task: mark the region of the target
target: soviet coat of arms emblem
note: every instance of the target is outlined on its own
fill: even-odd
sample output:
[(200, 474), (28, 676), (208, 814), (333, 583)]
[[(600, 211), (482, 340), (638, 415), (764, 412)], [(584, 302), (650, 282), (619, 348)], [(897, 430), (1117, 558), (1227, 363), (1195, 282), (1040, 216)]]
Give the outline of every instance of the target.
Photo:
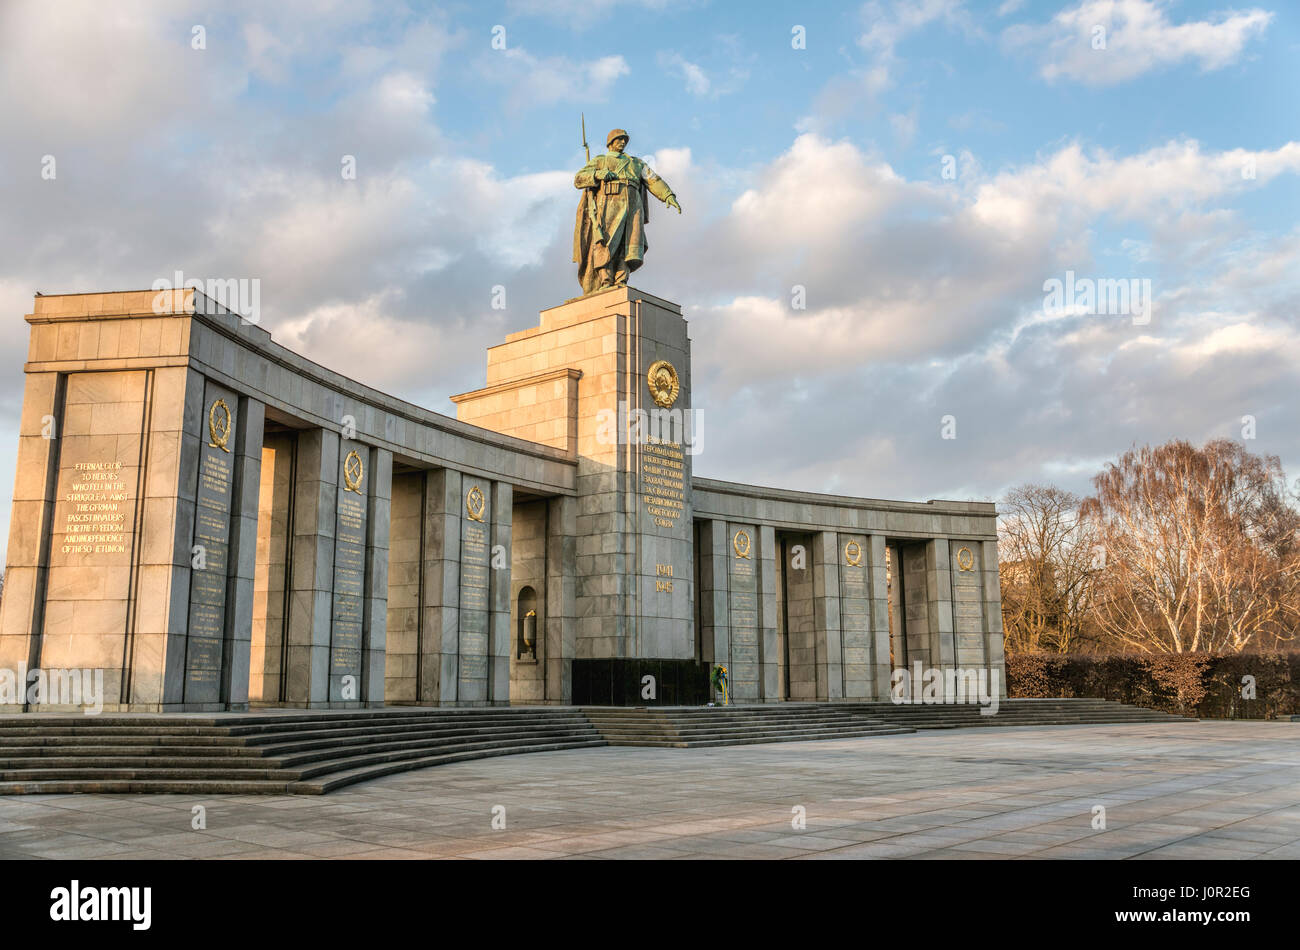
[(655, 403), (662, 408), (670, 408), (674, 403), (679, 393), (680, 387), (679, 379), (675, 369), (668, 361), (658, 360), (650, 366), (647, 375), (648, 386)]

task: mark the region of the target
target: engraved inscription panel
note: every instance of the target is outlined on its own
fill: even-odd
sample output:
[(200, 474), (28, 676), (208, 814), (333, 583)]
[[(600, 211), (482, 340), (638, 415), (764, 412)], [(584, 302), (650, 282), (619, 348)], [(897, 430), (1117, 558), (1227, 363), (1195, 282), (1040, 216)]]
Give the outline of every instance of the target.
[(869, 689), (871, 653), (868, 588), (867, 537), (860, 535), (838, 535), (839, 556), (840, 608), (845, 688), (849, 697), (867, 695)]
[(953, 607), (956, 642), (956, 662), (958, 666), (978, 666), (984, 664), (984, 613), (982, 583), (982, 566), (979, 545), (954, 542), (949, 545), (952, 552), (951, 574), (953, 589)]
[(729, 674), (732, 695), (739, 699), (756, 699), (759, 694), (760, 655), (759, 650), (757, 567), (754, 539), (758, 534), (754, 526), (730, 525), (729, 529), (732, 540), (730, 555), (729, 611), (732, 665)]
[(106, 700), (117, 697), (118, 684), (111, 671), (120, 665), (127, 622), (133, 550), (139, 545), (136, 534), (146, 373), (140, 372), (71, 373), (68, 378), (63, 413), (58, 422), (59, 466), (52, 518), (41, 659), (42, 666), (71, 668), (102, 667), (109, 671), (106, 680)]
[(490, 514), (486, 500), (488, 489), (467, 479), (465, 483), (466, 501), (462, 516), (459, 629), (459, 694), (462, 699), (473, 701), (487, 699), (489, 637), (488, 620), (490, 553), (489, 534)]
[(675, 529), (682, 519), (685, 509), (684, 453), (681, 444), (665, 442), (648, 442), (641, 446), (641, 492), (644, 509), (654, 526), (661, 529)]
[[(194, 531), (195, 554), (192, 565), (184, 695), (187, 703), (220, 703), (220, 679), (225, 631), (226, 599), (234, 467), (233, 456), (225, 445), (234, 431), (228, 415), (222, 415), (227, 422), (224, 440), (201, 439)], [(235, 397), (209, 385), (206, 392), (205, 407), (233, 401)]]
[[(367, 505), (366, 495), (345, 488), (346, 482), (341, 480), (338, 494), (336, 527), (330, 664), (331, 692), (338, 694), (333, 698), (342, 699), (342, 676), (354, 676), (359, 685), (363, 639), (363, 600), (364, 596)], [(364, 477), (357, 486), (363, 493), (366, 489)], [(359, 690), (350, 699), (360, 699)]]

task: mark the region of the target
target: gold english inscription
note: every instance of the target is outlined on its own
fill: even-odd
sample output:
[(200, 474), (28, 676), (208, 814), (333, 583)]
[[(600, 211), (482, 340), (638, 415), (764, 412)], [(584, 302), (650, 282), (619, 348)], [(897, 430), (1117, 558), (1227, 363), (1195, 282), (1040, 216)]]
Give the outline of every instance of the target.
[(126, 515), (127, 492), (122, 480), (122, 462), (81, 462), (75, 464), (72, 484), (64, 499), (69, 505), (65, 527), (64, 542), (61, 549), (63, 554), (125, 553), (127, 540)]

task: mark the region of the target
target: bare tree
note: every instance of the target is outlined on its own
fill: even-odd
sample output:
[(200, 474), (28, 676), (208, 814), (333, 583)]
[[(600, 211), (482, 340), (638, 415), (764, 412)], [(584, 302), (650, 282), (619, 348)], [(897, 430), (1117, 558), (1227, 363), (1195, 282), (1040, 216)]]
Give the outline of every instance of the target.
[(1078, 650), (1090, 627), (1094, 584), (1098, 574), (1096, 537), (1093, 523), (1079, 516), (1080, 498), (1056, 487), (1030, 484), (1013, 489), (1000, 504), (999, 547), (1004, 625), (1009, 650), (1024, 652), (1046, 651), (1063, 653)]
[(1105, 551), (1104, 578), (1094, 613), (1104, 634), (1126, 648), (1147, 652), (1237, 651), (1287, 638), (1296, 617), (1297, 562), (1296, 555), (1297, 514), (1290, 502), (1280, 462), (1275, 456), (1256, 456), (1229, 440), (1215, 440), (1198, 449), (1183, 440), (1132, 449), (1094, 478), (1095, 495), (1084, 502), (1083, 513), (1092, 524)]

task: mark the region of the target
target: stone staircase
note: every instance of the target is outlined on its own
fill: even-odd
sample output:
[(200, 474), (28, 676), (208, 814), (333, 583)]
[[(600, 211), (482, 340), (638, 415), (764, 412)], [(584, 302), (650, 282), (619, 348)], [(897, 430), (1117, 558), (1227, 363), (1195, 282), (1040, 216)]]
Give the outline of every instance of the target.
[(328, 713), (204, 716), (17, 716), (0, 718), (0, 794), (103, 793), (147, 793), (322, 794), (341, 786), (405, 770), (500, 755), (602, 746), (607, 742), (578, 710), (525, 708), (387, 709)]
[(1181, 721), (1179, 717), (1102, 700), (1004, 700), (997, 715), (981, 717), (978, 706), (790, 703), (723, 707), (557, 707), (426, 709), (395, 707), (375, 710), (228, 714), (207, 716), (137, 715), (78, 716), (37, 714), (0, 717), (0, 794), (129, 793), (230, 794), (322, 794), (348, 784), (402, 771), (492, 756), (612, 745), (683, 748), (894, 735), (935, 728), (1155, 722)]
[(583, 707), (582, 711), (610, 745), (683, 748), (891, 735), (913, 732), (913, 727), (888, 723), (855, 707), (825, 704), (784, 703), (771, 705), (696, 707)]
[(996, 714), (984, 716), (977, 705), (915, 705), (884, 702), (852, 704), (844, 707), (854, 709), (892, 725), (909, 727), (915, 730), (976, 727), (1177, 722), (1192, 722), (1197, 720), (1102, 699), (1080, 698), (1076, 699), (1002, 699)]

